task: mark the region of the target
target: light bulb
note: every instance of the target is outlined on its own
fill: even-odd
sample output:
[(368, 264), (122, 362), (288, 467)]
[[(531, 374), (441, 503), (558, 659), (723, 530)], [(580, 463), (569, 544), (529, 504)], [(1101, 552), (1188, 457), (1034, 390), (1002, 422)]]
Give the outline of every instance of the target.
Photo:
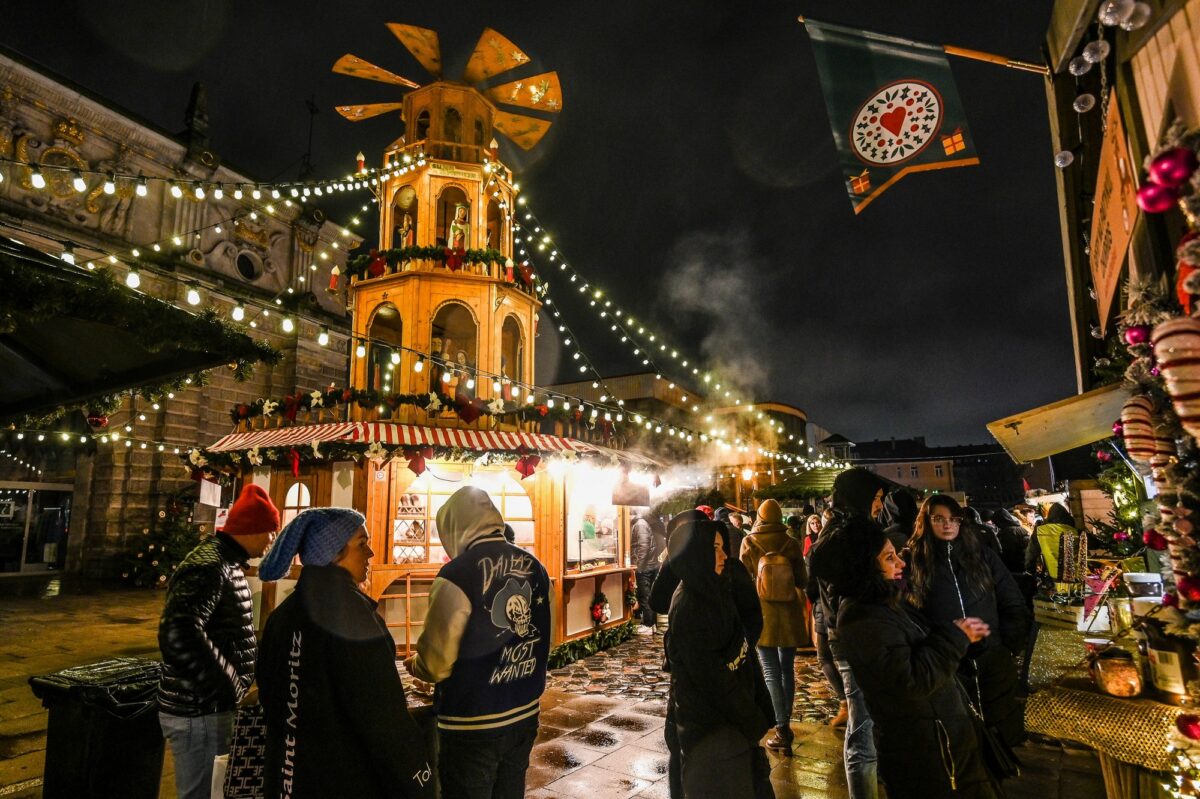
[(201, 183), (197, 182), (194, 184), (193, 191), (194, 195), (197, 200), (202, 200), (206, 197), (205, 191)]
[(1087, 93), (1083, 93), (1074, 100), (1072, 107), (1078, 113), (1085, 113), (1091, 110), (1095, 106), (1096, 102), (1094, 95)]
[(519, 397), (520, 391), (519, 387), (513, 386), (510, 391), (511, 398), (515, 399)]
[(252, 190), (251, 195), (254, 200), (260, 200), (262, 195), (259, 187), (255, 186)]
[(474, 378), (469, 378), (466, 385), (468, 389), (474, 389), (476, 383)]
[(241, 184), (238, 184), (235, 188), (233, 195), (234, 199), (239, 200), (243, 199), (243, 189)]
[(328, 345), (329, 341), (329, 332), (327, 327), (322, 327), (317, 337), (318, 344), (323, 347)]
[(182, 196), (182, 190), (178, 183), (173, 180), (169, 182), (170, 192), (173, 198), (180, 199)]
[(356, 347), (355, 352), (356, 357), (360, 358), (364, 358), (366, 355), (366, 348), (364, 344), (360, 342)]
[(1053, 161), (1055, 166), (1061, 169), (1065, 168), (1071, 165), (1076, 158), (1071, 150), (1062, 150), (1055, 154)]
[(138, 197), (146, 197), (148, 193), (148, 187), (146, 177), (141, 177), (136, 185), (135, 192)]
[(132, 268), (126, 276), (125, 280), (126, 286), (132, 289), (137, 289), (140, 285), (140, 274), (136, 268)]
[(1111, 46), (1104, 38), (1091, 42), (1086, 45), (1082, 51), (1082, 55), (1084, 59), (1094, 64), (1101, 62), (1108, 56), (1111, 50)]
[(294, 331), (295, 327), (294, 323), (290, 316), (284, 316), (281, 323), (282, 330), (286, 333), (290, 333)]
[(213, 197), (218, 200), (222, 199), (224, 195), (223, 188), (219, 185), (215, 185), (213, 188)]
[(87, 184), (81, 173), (78, 169), (72, 170), (73, 177), (72, 185), (76, 192), (82, 193), (87, 190)]
[(186, 300), (189, 305), (195, 306), (200, 304), (201, 300), (201, 296), (199, 290), (194, 286), (187, 289)]
[(529, 393), (526, 397), (526, 404), (533, 404), (535, 401), (534, 395), (530, 394)]
[(37, 166), (31, 166), (31, 182), (35, 189), (44, 189), (47, 184), (44, 176)]
[(401, 359), (400, 353), (397, 351), (393, 351), (390, 356), (391, 364), (399, 364)]
[(449, 383), (451, 377), (449, 372), (443, 372), (441, 377), (442, 383)]
[(554, 408), (555, 406), (555, 402), (553, 398), (548, 398), (545, 403), (548, 408)]
[(413, 367), (414, 371), (418, 373), (422, 372), (424, 369), (424, 358), (418, 358)]
[(65, 262), (72, 265), (76, 263), (75, 255), (72, 244), (68, 242), (65, 246), (60, 258)]
[(234, 307), (231, 313), (231, 318), (235, 321), (241, 322), (245, 316), (245, 305), (239, 302)]
[(107, 195), (111, 195), (115, 193), (116, 188), (115, 181), (115, 177), (113, 173), (109, 172), (106, 177), (103, 186), (103, 192)]

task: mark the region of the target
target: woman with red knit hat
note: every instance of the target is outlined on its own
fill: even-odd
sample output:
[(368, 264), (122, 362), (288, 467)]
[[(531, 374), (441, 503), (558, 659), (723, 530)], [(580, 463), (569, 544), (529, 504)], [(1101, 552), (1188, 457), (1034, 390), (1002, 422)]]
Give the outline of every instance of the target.
[(225, 526), (196, 547), (182, 561), (170, 579), (158, 634), (163, 661), (158, 698), (160, 724), (174, 756), (177, 794), (181, 799), (206, 798), (210, 795), (213, 759), (219, 754), (228, 754), (234, 710), (253, 682), (257, 649), (252, 612), (251, 592), (243, 571), (248, 560), (263, 555), (279, 529), (280, 513), (261, 486), (248, 484), (231, 508)]

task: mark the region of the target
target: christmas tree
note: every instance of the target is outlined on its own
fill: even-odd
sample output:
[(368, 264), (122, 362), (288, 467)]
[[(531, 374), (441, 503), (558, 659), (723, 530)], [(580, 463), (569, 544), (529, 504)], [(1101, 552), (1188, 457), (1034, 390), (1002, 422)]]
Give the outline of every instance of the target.
[(165, 588), (171, 576), (183, 559), (201, 540), (201, 531), (192, 523), (192, 505), (175, 497), (168, 500), (166, 509), (159, 511), (157, 523), (153, 528), (147, 528), (133, 539), (122, 570), (122, 578), (136, 586)]

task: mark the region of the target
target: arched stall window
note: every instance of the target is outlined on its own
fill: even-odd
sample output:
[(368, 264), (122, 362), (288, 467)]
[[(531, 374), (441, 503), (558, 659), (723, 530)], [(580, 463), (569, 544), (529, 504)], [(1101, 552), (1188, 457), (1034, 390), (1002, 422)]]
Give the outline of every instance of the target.
[(385, 302), (378, 306), (373, 315), (368, 331), (369, 344), (367, 362), (366, 389), (387, 392), (399, 391), (400, 387), (395, 377), (401, 365), (396, 363), (392, 355), (398, 355), (403, 362), (402, 337), (402, 319), (399, 311), (393, 303)]
[[(461, 235), (463, 249), (471, 249), (470, 225), (471, 221), (470, 204), (464, 191), (456, 186), (447, 186), (438, 197), (436, 225), (436, 245), (442, 247), (453, 247), (452, 232)], [(462, 231), (465, 224), (465, 233)]]
[(502, 213), (498, 202), (494, 199), (488, 202), (486, 226), (486, 247), (504, 251)]
[(417, 245), (417, 228), (419, 205), (415, 188), (409, 184), (399, 188), (393, 196), (392, 207), (392, 232), (391, 245), (394, 249)]
[(478, 327), (469, 309), (459, 302), (451, 302), (442, 306), (435, 315), (431, 327), (431, 354), (433, 362), (430, 374), (431, 387), (440, 386), (440, 391), (453, 397), (460, 393), (475, 397), (476, 381)]
[(415, 142), (423, 141), (428, 138), (429, 130), (431, 122), (431, 118), (428, 110), (421, 110), (417, 116)]
[(519, 323), (514, 316), (510, 315), (503, 321), (501, 336), (501, 360), (500, 369), (505, 399), (515, 400), (520, 394), (520, 385), (527, 381), (523, 369), (525, 358), (525, 344)]
[(305, 482), (297, 480), (290, 485), (287, 489), (281, 516), (281, 529), (293, 519), (302, 511), (312, 506), (311, 492)]
[[(463, 139), (463, 122), (461, 114), (457, 108), (451, 106), (444, 109), (442, 137), (447, 143), (461, 143)], [(461, 148), (448, 146), (444, 148), (443, 156), (455, 160), (462, 160)]]

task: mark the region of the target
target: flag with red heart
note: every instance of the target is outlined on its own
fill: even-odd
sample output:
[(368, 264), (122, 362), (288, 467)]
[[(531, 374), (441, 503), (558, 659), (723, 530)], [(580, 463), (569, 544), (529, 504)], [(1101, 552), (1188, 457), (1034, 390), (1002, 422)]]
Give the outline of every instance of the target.
[(815, 21), (808, 17), (803, 21), (811, 39), (839, 158), (853, 210), (858, 214), (883, 192), (910, 173), (979, 164), (979, 160), (951, 69), (943, 47)]

